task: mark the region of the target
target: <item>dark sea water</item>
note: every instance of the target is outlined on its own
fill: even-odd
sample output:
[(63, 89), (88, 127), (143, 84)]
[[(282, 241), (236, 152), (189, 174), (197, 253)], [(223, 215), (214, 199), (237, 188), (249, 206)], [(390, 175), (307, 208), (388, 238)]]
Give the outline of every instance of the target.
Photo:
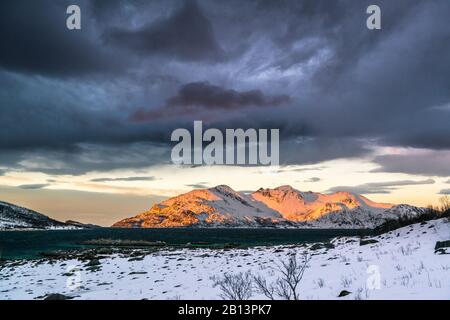
[(47, 231), (14, 231), (0, 232), (0, 259), (26, 259), (39, 258), (41, 252), (89, 248), (94, 246), (80, 244), (85, 241), (99, 239), (161, 241), (173, 246), (184, 246), (190, 243), (197, 246), (218, 247), (231, 244), (244, 247), (248, 246), (269, 245), (296, 244), (328, 241), (337, 236), (352, 236), (364, 234), (368, 232), (359, 230), (325, 229), (316, 230), (312, 229), (207, 229), (178, 228), (158, 229), (133, 229), (101, 228), (100, 229), (82, 230)]

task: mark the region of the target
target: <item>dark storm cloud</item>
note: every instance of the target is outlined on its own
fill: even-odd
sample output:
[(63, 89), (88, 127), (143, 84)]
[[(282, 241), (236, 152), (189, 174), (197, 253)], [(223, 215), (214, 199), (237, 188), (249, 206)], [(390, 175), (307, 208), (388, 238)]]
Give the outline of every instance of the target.
[(429, 151), (421, 154), (409, 154), (389, 155), (379, 156), (374, 159), (374, 162), (380, 166), (379, 168), (372, 170), (372, 172), (387, 172), (416, 174), (420, 175), (439, 176), (445, 177), (450, 176), (450, 151)]
[(450, 195), (450, 189), (442, 189), (439, 193), (439, 194), (444, 195)]
[(213, 85), (207, 82), (196, 82), (187, 84), (180, 88), (179, 92), (174, 96), (168, 99), (166, 107), (193, 106), (198, 106), (208, 108), (213, 108), (228, 109), (241, 108), (251, 106), (258, 106), (262, 107), (275, 106), (289, 102), (289, 97), (285, 95), (267, 96), (259, 90), (245, 91), (238, 91), (230, 89), (226, 89), (219, 86)]
[(140, 176), (132, 176), (134, 177), (116, 178), (100, 178), (92, 179), (89, 181), (94, 182), (118, 182), (116, 181), (123, 182), (127, 182), (146, 181), (152, 181), (156, 180), (156, 178), (152, 176), (148, 177)]
[(18, 186), (18, 188), (28, 190), (35, 190), (42, 189), (50, 185), (48, 184), (25, 184), (27, 185), (22, 185)]
[(89, 0), (87, 6), (93, 17), (97, 20), (101, 22), (109, 22), (112, 16), (121, 16), (125, 15), (125, 12), (132, 12), (135, 10), (144, 10), (146, 4), (150, 1), (146, 0), (106, 0), (108, 1), (100, 0)]
[[(66, 27), (66, 8), (74, 1), (55, 1), (45, 0), (33, 1), (20, 0), (16, 1), (0, 1), (0, 42), (2, 46), (0, 53), (0, 68), (20, 72), (54, 76), (77, 76), (98, 73), (104, 73), (117, 69), (119, 61), (115, 60), (105, 49), (99, 46), (91, 32), (95, 26), (91, 25), (87, 16), (82, 15), (82, 30), (76, 31), (69, 31)], [(84, 4), (85, 0), (80, 2)]]
[[(356, 38), (365, 35), (362, 46), (354, 47), (349, 39), (344, 39), (330, 63), (342, 71), (336, 74), (325, 71), (328, 78), (336, 81), (336, 85), (327, 93), (336, 100), (323, 110), (321, 120), (326, 116), (335, 120), (316, 128), (325, 134), (333, 134), (369, 135), (380, 138), (382, 143), (395, 145), (436, 148), (450, 148), (450, 140), (444, 138), (449, 132), (450, 113), (440, 110), (430, 111), (433, 107), (449, 101), (450, 97), (446, 88), (449, 84), (450, 59), (442, 57), (442, 52), (450, 52), (450, 44), (443, 39), (450, 37), (450, 31), (444, 24), (444, 17), (450, 13), (448, 2), (438, 1), (427, 4), (406, 2), (402, 3), (403, 11), (396, 5), (390, 6), (385, 2), (381, 4), (384, 16), (384, 28), (374, 38), (368, 30), (361, 29)], [(346, 61), (345, 57), (354, 57), (357, 53), (357, 61)], [(406, 57), (401, 52), (410, 52)]]
[[(443, 110), (427, 111), (448, 102), (450, 97), (446, 88), (449, 84), (450, 74), (450, 59), (441, 53), (450, 51), (448, 40), (450, 33), (445, 21), (450, 11), (449, 2), (439, 1), (424, 3), (405, 1), (382, 1), (378, 3), (382, 9), (382, 31), (371, 31), (364, 26), (367, 15), (362, 14), (370, 3), (366, 1), (351, 2), (327, 1), (301, 2), (289, 5), (287, 1), (271, 6), (269, 12), (272, 17), (283, 18), (284, 31), (277, 28), (277, 23), (266, 34), (278, 45), (272, 50), (279, 55), (268, 53), (264, 71), (279, 70), (293, 71), (300, 66), (306, 66), (300, 72), (308, 72), (308, 63), (319, 64), (305, 83), (280, 77), (277, 82), (288, 86), (297, 83), (296, 89), (299, 93), (297, 107), (284, 113), (285, 121), (297, 124), (297, 128), (302, 128), (303, 124), (310, 128), (310, 134), (317, 136), (348, 136), (378, 139), (382, 144), (437, 148), (450, 148), (450, 140), (444, 138), (449, 135), (450, 113)], [(263, 7), (270, 4), (258, 3)]]
[(114, 29), (105, 34), (105, 39), (116, 44), (129, 47), (132, 51), (140, 53), (142, 55), (161, 55), (174, 57), (182, 60), (193, 61), (214, 61), (221, 60), (226, 56), (218, 43), (215, 37), (212, 24), (202, 11), (194, 0), (184, 1), (184, 4), (170, 16), (151, 23), (137, 30), (128, 30)]
[(119, 169), (139, 169), (154, 165), (170, 163), (170, 150), (167, 146), (157, 145), (150, 143), (133, 143), (135, 144), (115, 145), (80, 145), (75, 149), (71, 150), (65, 149), (53, 150), (55, 149), (40, 149), (28, 151), (18, 150), (11, 151), (0, 154), (0, 163), (6, 167), (5, 172), (11, 171), (38, 172), (53, 175), (82, 175), (91, 171), (102, 172)]
[(368, 183), (355, 186), (337, 186), (329, 189), (327, 192), (332, 193), (334, 192), (345, 191), (351, 192), (359, 194), (388, 194), (394, 191), (400, 187), (406, 186), (419, 185), (424, 185), (433, 184), (436, 182), (432, 179), (428, 179), (424, 180), (417, 181), (409, 180), (405, 180), (384, 182)]
[(24, 75), (0, 72), (0, 147), (4, 152), (0, 153), (0, 157), (6, 157), (5, 152), (9, 150), (22, 150), (26, 152), (40, 149), (44, 152), (55, 150), (65, 150), (72, 153), (79, 149), (78, 144), (107, 144), (126, 148), (128, 144), (138, 143), (142, 141), (167, 144), (170, 139), (170, 133), (173, 129), (179, 127), (177, 123), (165, 124), (141, 125), (131, 124), (124, 115), (123, 104), (130, 97), (120, 90), (123, 83), (108, 83), (96, 86), (96, 82), (61, 81), (57, 80), (40, 78), (30, 78)]
[(323, 161), (344, 158), (355, 158), (363, 156), (371, 152), (370, 151), (369, 147), (362, 141), (356, 139), (318, 138), (309, 138), (305, 139), (292, 139), (280, 141), (280, 165), (313, 164)]
[(422, 111), (418, 111), (409, 115), (404, 119), (399, 115), (396, 121), (404, 121), (412, 125), (408, 129), (406, 123), (396, 128), (394, 128), (395, 124), (391, 123), (388, 133), (385, 135), (379, 135), (383, 138), (379, 141), (387, 145), (402, 146), (408, 146), (416, 148), (424, 148), (440, 150), (450, 149), (450, 146), (448, 136), (448, 125), (450, 122), (450, 111), (433, 107)]
[(166, 104), (160, 109), (148, 111), (142, 109), (135, 112), (130, 118), (138, 121), (152, 120), (169, 115), (189, 113), (194, 114), (196, 109), (206, 109), (210, 110), (217, 109), (230, 110), (251, 107), (276, 107), (290, 102), (290, 97), (286, 95), (273, 95), (275, 96), (265, 95), (261, 90), (239, 91), (231, 89), (226, 89), (219, 86), (213, 85), (208, 82), (196, 82), (183, 85), (178, 91), (177, 94), (167, 99)]
[[(450, 113), (447, 107), (450, 102), (450, 31), (448, 24), (450, 5), (447, 0), (425, 1), (377, 1), (382, 10), (382, 30), (373, 31), (366, 28), (366, 8), (372, 1), (258, 1), (176, 1), (113, 0), (109, 1), (21, 1), (0, 2), (0, 166), (6, 170), (31, 170), (60, 174), (79, 174), (92, 170), (140, 167), (169, 161), (169, 136), (174, 128), (192, 126), (193, 116), (199, 115), (216, 128), (280, 128), (282, 164), (310, 164), (338, 158), (366, 156), (377, 145), (422, 148), (447, 152), (450, 148)], [(450, 175), (448, 165), (438, 158), (414, 154), (410, 156), (396, 155), (376, 158), (380, 171), (446, 176)], [(78, 3), (82, 9), (82, 31), (70, 32), (65, 28), (66, 5)], [(158, 117), (144, 124), (130, 121), (129, 114), (155, 112), (172, 110), (172, 118)], [(166, 151), (153, 154), (146, 149), (141, 156), (135, 146), (144, 141)], [(266, 107), (257, 109), (249, 105)]]

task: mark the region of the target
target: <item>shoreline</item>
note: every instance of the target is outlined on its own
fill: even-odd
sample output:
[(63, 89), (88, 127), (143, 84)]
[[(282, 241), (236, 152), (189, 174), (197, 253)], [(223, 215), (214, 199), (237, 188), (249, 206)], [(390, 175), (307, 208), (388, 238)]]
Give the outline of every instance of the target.
[(89, 248), (114, 247), (149, 248), (158, 247), (185, 248), (240, 248), (262, 246), (289, 245), (301, 245), (307, 243), (327, 243), (337, 237), (343, 237), (354, 236), (358, 237), (371, 236), (371, 232), (367, 230), (341, 229), (241, 229), (232, 228), (221, 229), (220, 233), (215, 229), (199, 229), (195, 228), (181, 229), (114, 229), (102, 228), (100, 229), (68, 230), (58, 230), (27, 232), (23, 231), (17, 232), (0, 232), (0, 246), (3, 252), (3, 259), (22, 259), (39, 258), (39, 254), (43, 252), (71, 250)]

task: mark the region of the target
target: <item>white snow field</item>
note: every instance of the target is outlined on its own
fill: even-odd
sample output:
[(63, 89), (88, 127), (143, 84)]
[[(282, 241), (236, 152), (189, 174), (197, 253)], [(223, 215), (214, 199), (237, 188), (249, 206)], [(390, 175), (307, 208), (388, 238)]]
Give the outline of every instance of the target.
[[(89, 271), (86, 263), (78, 260), (28, 261), (20, 265), (10, 261), (0, 269), (0, 299), (41, 299), (47, 294), (58, 293), (70, 296), (76, 299), (221, 299), (219, 287), (214, 288), (211, 276), (220, 276), (225, 273), (236, 273), (249, 271), (254, 275), (263, 275), (269, 282), (278, 277), (278, 272), (274, 266), (294, 252), (300, 254), (307, 249), (312, 256), (300, 286), (300, 299), (450, 299), (450, 248), (445, 248), (435, 253), (436, 242), (450, 240), (450, 222), (445, 218), (421, 224), (411, 225), (374, 238), (378, 242), (361, 246), (358, 238), (341, 238), (332, 240), (336, 248), (314, 250), (299, 246), (258, 247), (249, 249), (235, 249), (223, 250), (199, 249), (161, 250), (138, 258), (117, 254), (100, 259), (101, 268), (93, 268)], [(251, 299), (265, 299), (263, 295), (254, 291)], [(352, 293), (344, 297), (337, 298), (342, 289)]]

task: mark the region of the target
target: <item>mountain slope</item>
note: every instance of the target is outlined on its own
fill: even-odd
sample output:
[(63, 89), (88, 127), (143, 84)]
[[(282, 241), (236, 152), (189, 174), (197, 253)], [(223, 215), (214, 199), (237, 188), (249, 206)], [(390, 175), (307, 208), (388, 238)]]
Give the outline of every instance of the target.
[(280, 223), (284, 222), (281, 214), (276, 211), (269, 208), (262, 203), (242, 194), (236, 192), (227, 186), (218, 186), (214, 188), (199, 190), (195, 190), (167, 200), (155, 205), (148, 211), (131, 218), (125, 219), (114, 224), (113, 227), (164, 227), (201, 226), (221, 226), (244, 225), (257, 225), (262, 224), (266, 221), (269, 223), (276, 222)]
[(32, 229), (76, 229), (77, 227), (54, 220), (40, 213), (21, 207), (8, 203), (0, 201), (0, 230)]
[(284, 218), (294, 221), (308, 221), (321, 218), (324, 214), (335, 211), (346, 210), (351, 210), (359, 207), (368, 209), (371, 211), (383, 211), (394, 206), (390, 204), (375, 203), (364, 197), (359, 195), (352, 194), (348, 192), (338, 192), (331, 194), (323, 194), (311, 192), (301, 192), (289, 186), (283, 186), (273, 189), (260, 189), (252, 194), (252, 198), (265, 204), (269, 207), (281, 213)]
[(323, 194), (311, 192), (301, 192), (289, 186), (283, 186), (273, 189), (261, 189), (249, 195), (237, 192), (226, 186), (218, 186), (210, 189), (196, 190), (174, 197), (155, 205), (148, 211), (131, 218), (124, 219), (114, 224), (113, 227), (178, 227), (189, 226), (208, 227), (235, 226), (239, 227), (248, 226), (289, 226), (323, 228), (373, 228), (381, 224), (388, 219), (394, 219), (403, 216), (409, 216), (421, 213), (422, 209), (406, 205), (396, 206), (392, 204), (376, 203), (362, 196), (344, 192), (339, 192), (331, 194)]

